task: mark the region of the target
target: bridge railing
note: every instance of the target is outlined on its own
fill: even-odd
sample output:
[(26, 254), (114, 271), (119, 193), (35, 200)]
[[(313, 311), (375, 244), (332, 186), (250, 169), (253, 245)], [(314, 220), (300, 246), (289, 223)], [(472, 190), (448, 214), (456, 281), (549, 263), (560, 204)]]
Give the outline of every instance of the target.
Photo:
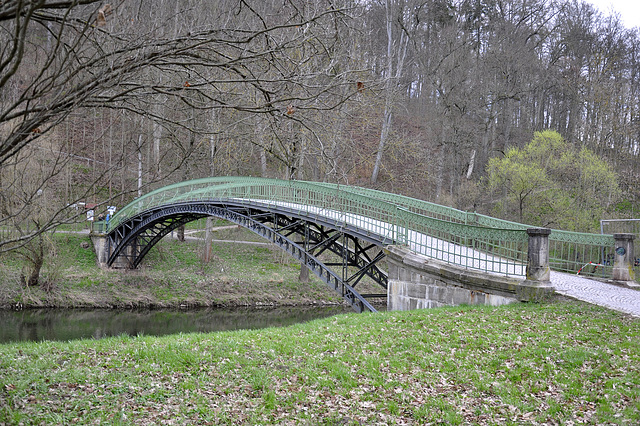
[(550, 269), (558, 271), (572, 273), (596, 278), (611, 279), (613, 270), (614, 260), (615, 240), (613, 235), (582, 233), (558, 230), (552, 230), (549, 239), (549, 255)]
[[(258, 205), (285, 208), (302, 216), (329, 218), (340, 226), (349, 227), (383, 236), (386, 244), (404, 244), (419, 253), (464, 267), (514, 276), (525, 276), (527, 259), (527, 225), (506, 221), (475, 213), (471, 213), (399, 195), (363, 188), (335, 184), (242, 177), (215, 177), (183, 182), (161, 188), (135, 200), (117, 213), (109, 222), (107, 232), (117, 226), (123, 220), (145, 210), (162, 205), (200, 201), (232, 202), (250, 207)], [(584, 234), (553, 230), (549, 238), (551, 268), (557, 270), (599, 276), (610, 277), (612, 268), (608, 263), (614, 248), (613, 237), (596, 234)]]
[(491, 217), (474, 212), (468, 212), (453, 208), (397, 194), (389, 193), (372, 189), (327, 183), (316, 183), (314, 184), (338, 189), (385, 201), (403, 208), (411, 212), (424, 216), (449, 222), (459, 223), (489, 228), (526, 230), (530, 226)]
[(95, 234), (105, 234), (106, 232), (108, 223), (105, 221), (93, 221), (91, 224), (91, 232)]
[(350, 187), (305, 182), (272, 180), (259, 178), (212, 178), (191, 181), (168, 186), (141, 197), (122, 209), (109, 221), (109, 229), (113, 229), (124, 219), (151, 208), (162, 205), (205, 201), (226, 202), (253, 207), (260, 205), (274, 207), (294, 212), (301, 216), (322, 217), (330, 219), (339, 226), (356, 229), (363, 233), (372, 233), (383, 237), (385, 244), (398, 244), (409, 245), (416, 252), (465, 267), (504, 274), (523, 276), (526, 262), (526, 234), (524, 230), (497, 230), (464, 223), (464, 215), (457, 214), (457, 221), (452, 220), (446, 207), (430, 205), (442, 213), (436, 218), (425, 215), (427, 209), (421, 208), (420, 201), (401, 196), (402, 204), (392, 197), (385, 198), (377, 191), (358, 191)]
[[(483, 227), (431, 218), (413, 213), (411, 218), (412, 224), (412, 234), (409, 239), (411, 249), (426, 256), (436, 258), (446, 262), (472, 269), (504, 275), (522, 277), (526, 276), (528, 237), (525, 230), (500, 229)], [(421, 234), (416, 237), (415, 233)]]
[[(522, 245), (523, 234), (506, 232), (507, 230), (524, 231), (532, 226), (491, 217), (473, 212), (468, 212), (400, 195), (369, 189), (342, 185), (341, 189), (380, 199), (403, 207), (410, 211), (423, 216), (448, 222), (468, 225), (472, 228), (459, 227), (450, 233), (450, 237), (442, 236), (443, 231), (438, 229), (428, 230), (448, 241), (459, 242), (464, 245), (469, 245), (469, 241), (473, 241), (473, 246), (478, 247), (483, 251), (519, 261), (527, 262), (526, 245)], [(549, 237), (550, 267), (554, 270), (607, 279), (612, 277), (615, 243), (613, 235), (582, 233), (558, 230), (552, 230)], [(489, 236), (482, 238), (468, 238), (466, 234), (487, 234), (486, 227), (499, 231), (488, 231)], [(444, 225), (438, 228), (453, 228), (453, 225)], [(335, 187), (339, 185), (322, 183), (323, 185)]]
[[(515, 264), (527, 262), (527, 247), (523, 242), (526, 237), (524, 233), (517, 231), (525, 231), (532, 226), (496, 218), (473, 212), (468, 212), (400, 195), (364, 188), (325, 183), (318, 184), (383, 200), (402, 207), (420, 216), (413, 219), (414, 223), (424, 223), (425, 233), (453, 243), (476, 248), (480, 251), (496, 255), (491, 268), (509, 268), (512, 259)], [(615, 242), (612, 235), (581, 233), (553, 229), (549, 237), (550, 259), (550, 267), (554, 270), (607, 279), (612, 277)], [(440, 226), (428, 225), (436, 222), (420, 219), (423, 217), (444, 221)], [(459, 258), (453, 246), (451, 257)], [(503, 267), (503, 258), (509, 259)], [(469, 227), (451, 225), (464, 224)]]
[(254, 182), (246, 181), (239, 184), (225, 184), (215, 188), (201, 188), (178, 197), (172, 198), (172, 202), (207, 201), (207, 200), (219, 202), (226, 200), (235, 204), (242, 204), (248, 207), (266, 206), (274, 208), (285, 209), (301, 216), (326, 217), (340, 226), (356, 228), (364, 232), (368, 231), (385, 237), (391, 243), (406, 242), (406, 233), (402, 227), (398, 225), (398, 207), (385, 202), (339, 191), (335, 191), (325, 188), (319, 188), (303, 182), (270, 181), (265, 186), (265, 181), (261, 179)]

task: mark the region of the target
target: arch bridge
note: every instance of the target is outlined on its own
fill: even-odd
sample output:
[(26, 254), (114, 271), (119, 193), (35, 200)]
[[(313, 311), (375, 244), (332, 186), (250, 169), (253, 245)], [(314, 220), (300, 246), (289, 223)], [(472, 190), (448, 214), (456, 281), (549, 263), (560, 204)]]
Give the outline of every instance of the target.
[[(413, 253), (467, 270), (521, 279), (526, 277), (528, 226), (454, 209), (399, 195), (363, 188), (338, 184), (243, 177), (212, 177), (173, 184), (153, 191), (135, 200), (123, 208), (106, 223), (96, 223), (106, 236), (107, 265), (136, 268), (154, 245), (163, 237), (178, 227), (192, 221), (209, 216), (220, 218), (241, 225), (280, 247), (307, 267), (331, 288), (347, 300), (356, 311), (376, 311), (370, 300), (387, 296), (389, 276), (383, 265), (387, 246), (402, 246)], [(367, 277), (385, 293), (361, 294), (357, 289), (363, 277)], [(567, 267), (577, 269), (581, 259)]]

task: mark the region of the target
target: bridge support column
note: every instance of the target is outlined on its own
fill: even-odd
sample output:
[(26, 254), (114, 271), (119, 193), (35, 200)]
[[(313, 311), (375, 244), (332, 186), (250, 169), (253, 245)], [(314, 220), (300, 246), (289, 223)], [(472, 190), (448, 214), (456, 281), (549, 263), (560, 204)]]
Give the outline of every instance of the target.
[(107, 237), (103, 235), (93, 234), (92, 233), (91, 238), (96, 256), (98, 265), (101, 267), (106, 267), (109, 256), (107, 245)]
[(528, 242), (528, 262), (526, 272), (526, 279), (531, 282), (548, 283), (550, 279), (549, 252), (549, 243), (548, 238), (551, 232), (549, 228), (531, 228), (526, 230), (529, 237)]
[(613, 272), (613, 281), (625, 282), (631, 286), (636, 286), (635, 281), (635, 275), (633, 268), (635, 260), (634, 249), (634, 245), (633, 241), (635, 237), (633, 234), (621, 233), (614, 234), (615, 244), (615, 252)]

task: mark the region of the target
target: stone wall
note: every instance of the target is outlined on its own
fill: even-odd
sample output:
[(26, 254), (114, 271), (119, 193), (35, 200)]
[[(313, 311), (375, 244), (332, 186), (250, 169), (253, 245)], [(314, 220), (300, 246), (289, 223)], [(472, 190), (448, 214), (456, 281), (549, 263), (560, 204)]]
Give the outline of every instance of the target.
[(518, 279), (461, 268), (411, 252), (407, 247), (397, 246), (390, 246), (385, 249), (389, 277), (388, 283), (387, 310), (407, 310), (466, 304), (475, 305), (481, 304), (495, 306), (523, 301), (536, 301), (551, 297), (554, 288)]
[(107, 239), (105, 235), (100, 235), (92, 234), (91, 236), (92, 244), (93, 242), (94, 251), (97, 257), (97, 262), (100, 267), (105, 267), (107, 263), (109, 255), (107, 248)]
[[(98, 234), (91, 234), (91, 238), (97, 258), (97, 262), (100, 267), (107, 267), (107, 263), (110, 255), (108, 248), (108, 240), (107, 236)], [(120, 255), (115, 260), (112, 266), (115, 269), (130, 269), (131, 267), (128, 257), (124, 255)], [(125, 253), (130, 254), (133, 250), (133, 246), (125, 247)]]

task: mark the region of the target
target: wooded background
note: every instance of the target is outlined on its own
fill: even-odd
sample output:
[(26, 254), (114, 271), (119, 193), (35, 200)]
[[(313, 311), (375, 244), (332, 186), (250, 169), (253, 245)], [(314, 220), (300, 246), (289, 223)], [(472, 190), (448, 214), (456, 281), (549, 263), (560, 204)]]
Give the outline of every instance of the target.
[[(377, 188), (460, 208), (540, 225), (594, 232), (599, 219), (637, 216), (640, 193), (639, 147), (640, 125), (640, 30), (625, 28), (619, 16), (604, 16), (584, 1), (542, 0), (223, 0), (93, 1), (8, 1), (0, 7), (0, 252), (14, 248), (84, 213), (72, 207), (80, 202), (98, 204), (96, 215), (112, 204), (121, 207), (140, 194), (170, 183), (204, 176), (241, 175), (337, 182)], [(534, 157), (542, 170), (565, 152), (573, 153), (530, 188), (514, 188), (506, 161), (531, 165)], [(572, 212), (595, 208), (587, 217), (572, 222)], [(562, 207), (549, 205), (559, 193), (568, 194)], [(535, 139), (542, 150), (532, 157), (530, 144)], [(595, 173), (603, 179), (583, 179)], [(553, 189), (543, 198), (535, 195)]]

